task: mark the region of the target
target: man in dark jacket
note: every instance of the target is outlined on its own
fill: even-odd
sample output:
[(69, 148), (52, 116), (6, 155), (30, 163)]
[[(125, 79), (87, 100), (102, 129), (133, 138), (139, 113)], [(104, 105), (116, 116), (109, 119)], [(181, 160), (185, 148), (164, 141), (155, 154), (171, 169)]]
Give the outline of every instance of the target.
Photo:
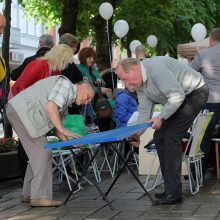
[(16, 81), (22, 73), (25, 68), (27, 65), (28, 64), (37, 58), (41, 57), (47, 52), (54, 46), (53, 37), (54, 36), (47, 34), (45, 34), (41, 36), (39, 40), (39, 49), (35, 55), (31, 56), (26, 58), (20, 66), (13, 70), (12, 71), (10, 76), (13, 81)]

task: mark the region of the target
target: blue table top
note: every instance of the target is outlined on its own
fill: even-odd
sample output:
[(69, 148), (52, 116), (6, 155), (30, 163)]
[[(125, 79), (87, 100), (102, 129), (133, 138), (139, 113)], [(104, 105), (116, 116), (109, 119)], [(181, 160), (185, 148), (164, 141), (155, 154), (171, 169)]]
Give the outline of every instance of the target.
[(51, 144), (47, 144), (45, 145), (45, 149), (50, 149), (64, 147), (76, 145), (91, 144), (101, 143), (108, 142), (114, 142), (121, 141), (127, 138), (128, 138), (134, 134), (142, 131), (152, 126), (152, 123), (143, 123), (145, 124), (140, 124), (126, 127), (118, 128), (111, 130), (106, 131), (98, 133), (89, 134), (83, 137), (78, 138), (76, 139), (72, 139), (67, 141), (59, 142)]

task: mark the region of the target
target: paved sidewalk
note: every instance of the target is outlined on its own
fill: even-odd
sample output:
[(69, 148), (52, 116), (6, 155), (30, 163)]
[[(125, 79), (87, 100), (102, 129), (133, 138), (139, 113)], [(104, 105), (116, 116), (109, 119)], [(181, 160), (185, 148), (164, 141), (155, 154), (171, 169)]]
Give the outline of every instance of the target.
[[(114, 188), (110, 193), (108, 197), (115, 209), (111, 210), (100, 196), (95, 187), (91, 186), (86, 186), (86, 188), (74, 194), (66, 205), (56, 208), (31, 208), (29, 204), (20, 202), (21, 186), (22, 184), (20, 179), (4, 182), (0, 182), (0, 193), (3, 197), (0, 201), (0, 219), (21, 220), (29, 219), (34, 220), (51, 220), (55, 219), (70, 220), (77, 220), (84, 219), (88, 220), (95, 219), (111, 219), (116, 220), (155, 219), (179, 219), (191, 220), (195, 219), (206, 220), (220, 220), (220, 181), (217, 181), (214, 177), (202, 187), (200, 192), (194, 196), (189, 193), (188, 183), (185, 179), (183, 182), (184, 199), (182, 204), (175, 205), (153, 206), (152, 205), (148, 197), (143, 197), (139, 200), (136, 199), (142, 195), (143, 191), (130, 174), (124, 173), (116, 184)], [(65, 182), (61, 185), (54, 185), (54, 190), (55, 198), (58, 199), (64, 200), (68, 194), (68, 188)], [(107, 176), (103, 182), (99, 186), (105, 191), (113, 179)], [(152, 192), (152, 196), (156, 192), (162, 192), (162, 186)], [(145, 177), (140, 177), (141, 182), (145, 181)]]

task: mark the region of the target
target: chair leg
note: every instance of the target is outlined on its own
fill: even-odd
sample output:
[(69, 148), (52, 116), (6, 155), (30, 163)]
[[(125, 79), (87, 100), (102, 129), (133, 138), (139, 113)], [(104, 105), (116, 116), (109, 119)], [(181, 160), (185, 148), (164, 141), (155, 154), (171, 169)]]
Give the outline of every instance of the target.
[(202, 158), (200, 158), (198, 162), (199, 170), (200, 184), (199, 182), (200, 188), (203, 184), (203, 178), (202, 165)]
[[(199, 190), (200, 186), (199, 181), (199, 172), (197, 164), (198, 161), (187, 161), (186, 163), (187, 165), (188, 177), (190, 189), (191, 194), (196, 194)], [(191, 171), (191, 167), (189, 166), (193, 165), (194, 170), (195, 174), (195, 181), (193, 175)]]
[(158, 167), (158, 169), (153, 181), (150, 187), (149, 188), (145, 187), (147, 190), (149, 192), (153, 190), (158, 186), (162, 184), (164, 182), (163, 179), (160, 167)]
[(70, 191), (72, 190), (71, 183), (70, 185), (69, 175), (67, 173), (66, 167), (64, 162), (63, 157), (60, 152), (60, 158), (63, 169), (65, 174), (66, 178)]
[[(97, 182), (100, 183), (101, 182), (101, 178), (99, 170), (97, 164), (96, 160), (94, 159), (92, 163), (91, 163), (94, 174)], [(94, 155), (94, 153), (91, 147), (88, 151), (90, 161), (91, 159)]]
[[(119, 158), (117, 153), (115, 153), (115, 155), (113, 159), (114, 160), (113, 165), (113, 172), (112, 170), (113, 174), (113, 178), (115, 175), (115, 174), (119, 167)], [(120, 144), (117, 144), (117, 147), (119, 151), (120, 149)]]
[[(147, 190), (147, 188), (152, 172), (153, 168), (157, 155), (158, 154), (154, 154), (154, 157), (151, 164), (149, 171), (147, 171), (147, 176), (144, 186)], [(150, 188), (152, 188), (152, 183), (151, 186)], [(157, 172), (158, 174), (158, 171)], [(156, 175), (157, 177), (157, 174)], [(156, 180), (156, 177), (155, 178)]]
[(193, 195), (193, 189), (191, 177), (193, 175), (191, 173), (190, 162), (186, 162), (187, 168), (188, 178), (190, 190), (190, 191)]
[[(112, 177), (113, 177), (113, 173), (109, 160), (108, 156), (109, 148), (111, 148), (107, 145), (108, 146), (104, 146), (102, 149), (102, 150), (104, 154), (104, 159), (101, 165), (99, 170), (101, 171), (99, 172), (105, 171), (109, 171)], [(107, 170), (105, 170), (103, 169), (105, 165), (105, 162), (107, 166)], [(108, 148), (107, 150), (106, 152), (106, 148)]]

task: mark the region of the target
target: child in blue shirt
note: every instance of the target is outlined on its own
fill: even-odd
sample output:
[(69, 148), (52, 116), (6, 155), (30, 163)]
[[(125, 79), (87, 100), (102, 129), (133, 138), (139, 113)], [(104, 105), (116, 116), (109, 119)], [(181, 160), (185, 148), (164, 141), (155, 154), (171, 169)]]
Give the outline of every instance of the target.
[(128, 89), (124, 89), (119, 91), (116, 93), (116, 100), (114, 108), (114, 117), (116, 124), (117, 128), (119, 127), (123, 127), (127, 126), (127, 123), (130, 118), (135, 111), (137, 111), (137, 106), (136, 93), (133, 93), (128, 90)]

